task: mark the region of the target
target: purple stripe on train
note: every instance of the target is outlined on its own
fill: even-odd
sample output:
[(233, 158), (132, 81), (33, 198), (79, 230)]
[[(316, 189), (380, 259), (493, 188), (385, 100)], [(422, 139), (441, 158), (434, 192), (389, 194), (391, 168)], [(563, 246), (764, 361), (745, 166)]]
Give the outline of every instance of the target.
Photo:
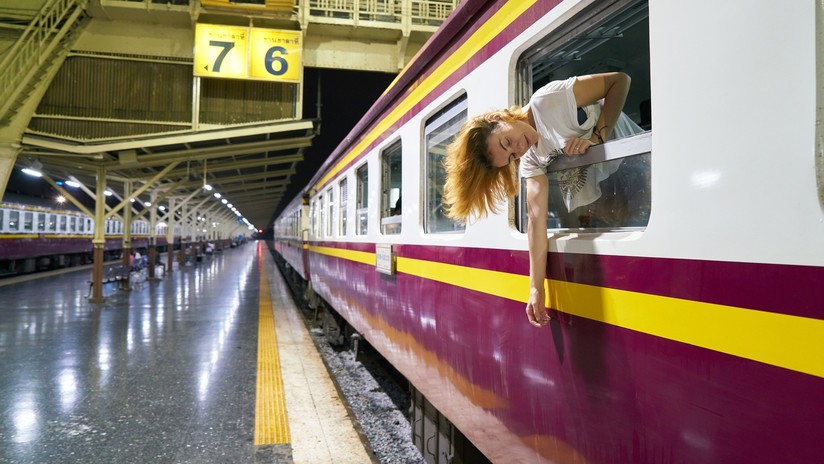
[[(404, 274), (388, 277), (374, 271), (372, 266), (313, 253), (311, 257), (316, 290), (411, 380), (434, 405), (454, 421), (490, 457), (533, 455), (535, 463), (557, 459), (558, 442), (565, 444), (590, 462), (630, 463), (645, 462), (784, 462), (790, 455), (793, 462), (824, 462), (824, 443), (817, 437), (824, 414), (823, 379), (577, 317), (556, 318), (547, 329), (535, 329), (527, 324), (521, 303)], [(500, 433), (512, 433), (522, 439), (513, 441)], [(514, 443), (523, 449), (506, 448)]]

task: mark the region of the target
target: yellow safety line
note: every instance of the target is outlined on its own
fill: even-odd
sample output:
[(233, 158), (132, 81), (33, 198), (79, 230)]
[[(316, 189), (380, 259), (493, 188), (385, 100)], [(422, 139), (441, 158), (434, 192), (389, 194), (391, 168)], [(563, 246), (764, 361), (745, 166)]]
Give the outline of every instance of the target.
[(255, 434), (254, 445), (268, 445), (289, 443), (290, 439), (277, 342), (272, 305), (269, 290), (268, 274), (264, 264), (259, 261), (260, 275), (259, 329), (258, 338), (258, 356), (256, 394)]

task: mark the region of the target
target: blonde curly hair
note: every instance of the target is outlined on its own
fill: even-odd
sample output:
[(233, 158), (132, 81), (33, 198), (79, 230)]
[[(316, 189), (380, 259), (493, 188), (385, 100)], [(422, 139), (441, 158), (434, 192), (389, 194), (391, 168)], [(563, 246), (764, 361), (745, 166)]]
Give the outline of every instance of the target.
[(492, 165), (487, 141), (491, 133), (496, 129), (498, 121), (491, 119), (489, 115), (498, 114), (502, 120), (509, 122), (523, 121), (529, 119), (526, 110), (518, 105), (510, 108), (473, 117), (463, 124), (454, 141), (448, 146), (444, 166), (446, 173), (443, 201), (446, 207), (445, 212), (447, 216), (456, 221), (465, 223), (470, 216), (481, 218), (490, 213), (498, 213), (498, 202), (518, 194), (518, 162), (512, 162), (499, 168)]

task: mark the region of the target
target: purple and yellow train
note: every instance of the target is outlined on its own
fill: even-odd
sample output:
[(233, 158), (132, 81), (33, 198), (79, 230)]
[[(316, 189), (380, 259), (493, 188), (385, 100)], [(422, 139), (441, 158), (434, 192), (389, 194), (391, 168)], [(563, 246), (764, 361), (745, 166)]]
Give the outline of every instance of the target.
[[(92, 238), (94, 234), (93, 218), (79, 211), (31, 205), (31, 199), (15, 197), (14, 201), (0, 203), (0, 275), (14, 275), (59, 268), (90, 264), (92, 260)], [(123, 221), (114, 218), (105, 220), (105, 237), (104, 256), (107, 261), (121, 257), (123, 245)], [(145, 251), (149, 244), (150, 226), (148, 221), (139, 219), (132, 222), (131, 231), (131, 248)], [(167, 224), (156, 224), (156, 244), (162, 252), (168, 245), (166, 234)], [(175, 225), (174, 246), (179, 247), (182, 229)]]
[[(495, 463), (824, 463), (824, 170), (824, 2), (585, 0), (465, 0), (320, 168), (300, 198), (295, 198), (276, 222), (275, 247), (294, 273), (347, 330), (358, 332), (408, 379), (415, 391), (414, 437), (428, 462), (474, 462), (464, 438)], [(444, 149), (468, 116), (527, 102), (533, 90), (552, 80), (602, 71), (623, 71), (633, 78), (625, 112), (647, 132), (591, 149), (578, 165), (620, 160), (627, 175), (613, 174), (598, 201), (569, 212), (560, 200), (557, 178), (575, 167), (566, 160), (550, 166), (547, 303), (555, 316), (549, 326), (538, 330), (527, 323), (528, 263), (524, 195), (502, 206), (500, 213), (460, 225), (443, 216)]]

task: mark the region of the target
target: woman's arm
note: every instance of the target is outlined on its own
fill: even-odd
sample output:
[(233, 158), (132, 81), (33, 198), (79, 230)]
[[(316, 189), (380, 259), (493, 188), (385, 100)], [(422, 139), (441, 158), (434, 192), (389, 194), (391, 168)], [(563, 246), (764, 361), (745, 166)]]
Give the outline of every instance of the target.
[(623, 109), (630, 86), (631, 81), (629, 75), (619, 72), (579, 76), (572, 89), (576, 99), (576, 105), (580, 107), (594, 103), (602, 99), (604, 100), (602, 111), (596, 125), (595, 131), (600, 135), (603, 140), (607, 140), (614, 129), (615, 124)]
[(545, 306), (544, 282), (546, 278), (547, 246), (547, 231), (546, 222), (548, 206), (548, 179), (546, 175), (540, 175), (535, 177), (526, 178), (526, 193), (528, 216), (528, 225), (527, 230), (530, 265), (530, 292), (526, 308), (526, 312), (530, 323), (538, 328), (546, 325), (549, 321)]
[(589, 139), (575, 137), (567, 140), (564, 151), (567, 155), (580, 155), (585, 153), (589, 147), (607, 140), (612, 133), (623, 108), (630, 85), (630, 77), (622, 72), (607, 73), (579, 76), (573, 86), (573, 93), (576, 99), (576, 105), (580, 107), (594, 103), (602, 99), (604, 100), (603, 106), (592, 135)]

